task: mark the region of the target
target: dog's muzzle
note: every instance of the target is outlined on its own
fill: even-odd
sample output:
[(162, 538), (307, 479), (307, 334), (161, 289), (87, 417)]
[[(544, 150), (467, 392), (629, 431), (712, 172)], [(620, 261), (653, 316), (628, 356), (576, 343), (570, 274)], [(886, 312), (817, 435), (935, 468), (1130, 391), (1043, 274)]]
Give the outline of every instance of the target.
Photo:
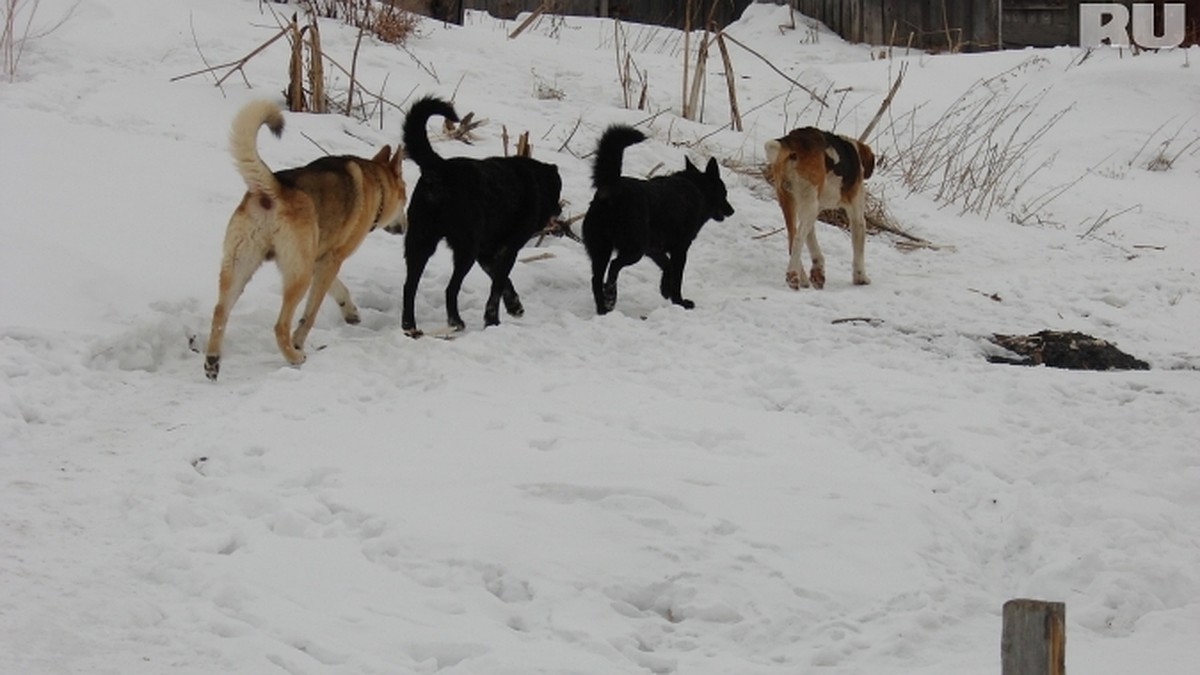
[(390, 224), (384, 227), (384, 230), (390, 234), (401, 235), (405, 233), (408, 225), (406, 212), (401, 210), (400, 215)]

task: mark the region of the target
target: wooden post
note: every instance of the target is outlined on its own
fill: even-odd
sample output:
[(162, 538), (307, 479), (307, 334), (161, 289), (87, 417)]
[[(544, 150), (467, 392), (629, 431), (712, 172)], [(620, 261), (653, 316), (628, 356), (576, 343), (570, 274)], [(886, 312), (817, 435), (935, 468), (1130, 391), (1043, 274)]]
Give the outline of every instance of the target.
[(1002, 675), (1065, 675), (1065, 604), (1060, 602), (1050, 602), (1027, 599), (1013, 599), (1003, 605), (1002, 660)]

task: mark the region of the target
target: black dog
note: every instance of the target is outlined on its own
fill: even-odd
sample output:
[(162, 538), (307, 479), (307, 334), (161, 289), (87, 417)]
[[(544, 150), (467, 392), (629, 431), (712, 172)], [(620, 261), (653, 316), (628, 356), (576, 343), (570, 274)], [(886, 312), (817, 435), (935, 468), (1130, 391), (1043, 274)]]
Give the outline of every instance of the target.
[(687, 309), (693, 308), (695, 303), (682, 297), (681, 284), (689, 247), (709, 218), (720, 221), (735, 212), (727, 200), (727, 192), (714, 159), (710, 159), (703, 173), (685, 159), (685, 169), (670, 175), (643, 180), (621, 176), (624, 149), (645, 139), (644, 133), (627, 126), (614, 125), (608, 128), (599, 141), (593, 172), (593, 182), (596, 192), (584, 219), (583, 238), (592, 266), (592, 290), (598, 314), (605, 314), (615, 306), (619, 271), (648, 255), (662, 270), (660, 290), (663, 297)]
[(413, 338), (421, 335), (415, 324), (414, 301), (421, 274), (443, 237), (453, 251), (453, 271), (445, 292), (448, 324), (456, 331), (466, 327), (458, 311), (458, 295), (463, 279), (477, 260), (493, 282), (484, 312), (484, 325), (499, 325), (499, 303), (502, 298), (509, 315), (522, 316), (524, 309), (509, 277), (519, 251), (535, 233), (545, 228), (560, 211), (561, 180), (557, 166), (522, 157), (497, 157), (482, 159), (440, 157), (431, 147), (426, 130), (427, 122), (434, 114), (456, 122), (458, 117), (450, 103), (428, 96), (412, 104), (403, 126), (403, 139), (407, 154), (422, 170), (408, 204), (408, 225), (405, 238), (406, 279), (403, 292), (402, 329)]

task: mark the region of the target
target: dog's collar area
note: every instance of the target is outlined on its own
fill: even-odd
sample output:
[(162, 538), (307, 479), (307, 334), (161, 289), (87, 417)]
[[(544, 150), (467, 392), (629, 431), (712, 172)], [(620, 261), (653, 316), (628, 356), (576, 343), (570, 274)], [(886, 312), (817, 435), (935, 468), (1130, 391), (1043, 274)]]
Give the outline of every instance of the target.
[(379, 203), (377, 210), (371, 229), (372, 231), (378, 228), (381, 220), (384, 214), (384, 208), (386, 200), (386, 196), (381, 193)]

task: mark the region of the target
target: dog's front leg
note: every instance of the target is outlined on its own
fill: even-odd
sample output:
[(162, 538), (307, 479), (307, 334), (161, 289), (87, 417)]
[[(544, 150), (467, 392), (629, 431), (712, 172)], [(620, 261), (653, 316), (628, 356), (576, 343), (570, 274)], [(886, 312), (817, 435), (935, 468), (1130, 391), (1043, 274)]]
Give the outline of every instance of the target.
[(502, 299), (504, 302), (506, 311), (510, 316), (517, 317), (522, 317), (525, 311), (519, 295), (516, 290), (510, 278), (506, 282), (506, 287), (502, 293)]
[(689, 310), (694, 308), (694, 302), (682, 297), (682, 279), (688, 256), (688, 250), (686, 246), (672, 252), (669, 258), (669, 272), (664, 272), (664, 275), (669, 274), (668, 289), (670, 293), (668, 297), (673, 303)]
[(360, 323), (361, 319), (358, 309), (353, 301), (347, 288), (339, 278), (335, 278), (329, 290), (329, 294), (338, 305), (344, 320), (347, 324), (356, 325)]
[(326, 294), (331, 292), (332, 287), (337, 280), (336, 275), (340, 268), (341, 261), (333, 258), (332, 253), (328, 256), (323, 258), (316, 263), (306, 306), (304, 313), (292, 336), (292, 345), (297, 350), (302, 351), (308, 335), (314, 325), (316, 316)]
[(657, 251), (646, 254), (658, 265), (662, 272), (660, 279), (660, 293), (663, 298), (668, 300), (672, 299), (673, 287), (672, 263), (670, 257), (666, 252)]
[(866, 228), (863, 199), (863, 195), (861, 191), (856, 197), (853, 204), (846, 209), (851, 231), (853, 255), (852, 280), (855, 285), (865, 285), (870, 284), (870, 280), (865, 271), (865, 250)]

